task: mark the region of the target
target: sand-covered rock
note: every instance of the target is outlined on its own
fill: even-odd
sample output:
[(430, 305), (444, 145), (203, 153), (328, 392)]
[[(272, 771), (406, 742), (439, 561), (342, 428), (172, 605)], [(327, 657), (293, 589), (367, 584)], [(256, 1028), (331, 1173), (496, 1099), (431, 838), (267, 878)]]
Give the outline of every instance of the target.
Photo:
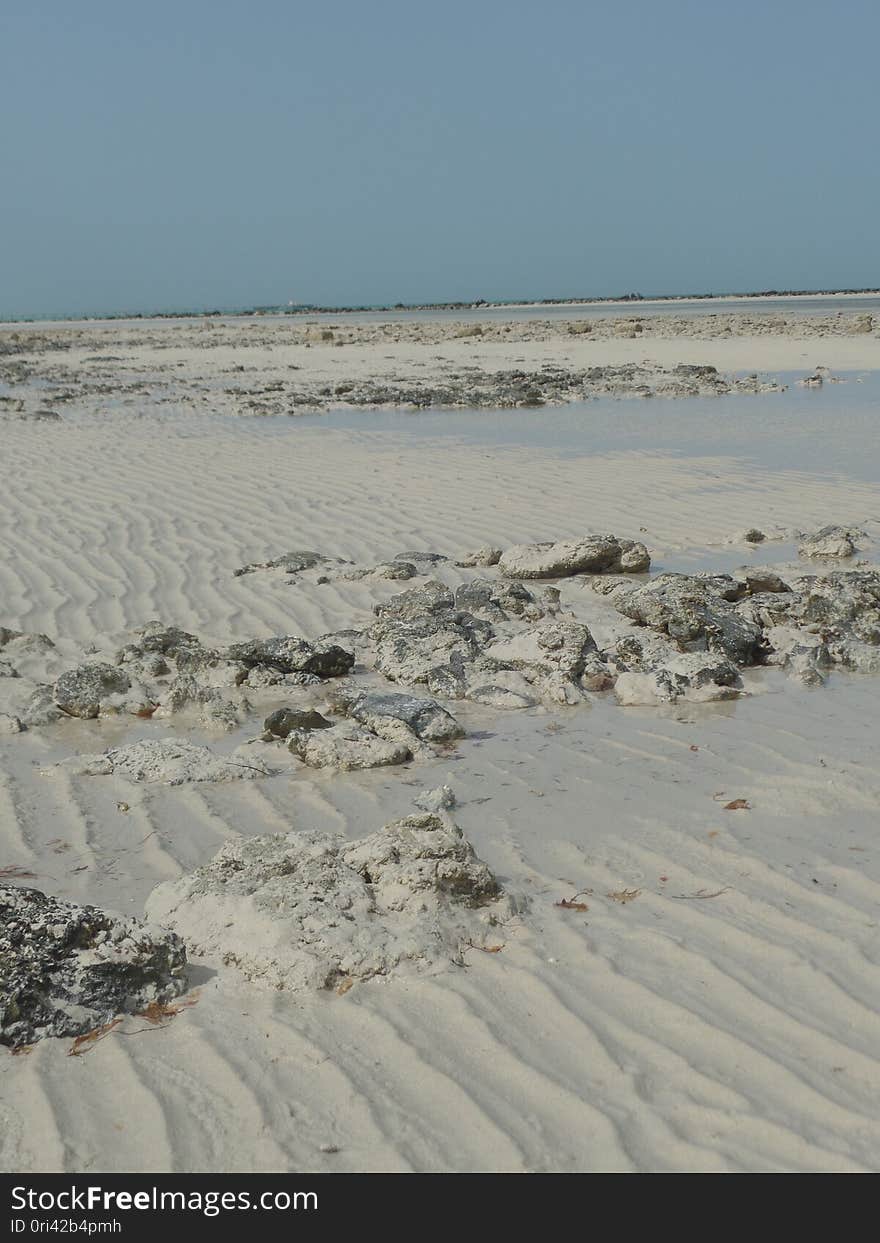
[(853, 556), (857, 549), (857, 545), (864, 533), (856, 529), (839, 526), (829, 525), (804, 538), (798, 548), (800, 556), (810, 558), (845, 559)]
[(242, 576), (260, 571), (278, 569), (290, 575), (295, 575), (309, 569), (330, 564), (339, 564), (341, 559), (326, 556), (318, 552), (301, 550), (287, 553), (268, 561), (250, 563), (241, 567), (234, 571), (234, 577)]
[(614, 649), (613, 662), (617, 671), (613, 687), (616, 700), (623, 706), (668, 704), (684, 700), (691, 702), (706, 702), (735, 698), (741, 693), (742, 683), (737, 666), (723, 654), (708, 652), (679, 652), (668, 640), (652, 636), (645, 639), (632, 635), (619, 641)]
[(487, 545), (475, 550), (464, 554), (455, 562), (456, 566), (464, 568), (475, 567), (491, 567), (497, 565), (504, 550)]
[(287, 739), (288, 749), (310, 767), (347, 771), (392, 765), (407, 762), (413, 755), (411, 735), (404, 739), (391, 741), (379, 736), (375, 731), (345, 720), (325, 730), (293, 730)]
[(191, 952), (235, 967), (250, 979), (275, 988), (298, 990), (324, 989), (391, 973), (404, 966), (440, 969), (459, 959), (464, 944), (483, 941), (491, 918), (509, 914), (509, 905), (499, 901), (499, 884), (448, 816), (425, 814), (405, 817), (356, 842), (315, 831), (232, 840), (211, 861), (188, 876), (155, 888), (146, 905), (147, 917), (174, 929), (186, 939)]
[[(590, 663), (601, 664), (595, 641), (588, 627), (575, 621), (553, 620), (539, 625), (508, 638), (499, 639), (484, 650), (484, 664), (487, 669), (500, 672), (519, 670), (540, 693), (561, 703), (578, 703), (582, 697), (582, 687), (577, 683)], [(488, 700), (484, 691), (480, 701), (486, 704)]]
[(630, 540), (620, 540), (614, 535), (587, 535), (573, 540), (516, 545), (505, 550), (498, 563), (499, 571), (507, 577), (517, 579), (536, 579), (565, 577), (577, 574), (632, 573), (646, 572), (650, 566), (650, 557), (644, 545)]
[(98, 909), (57, 900), (37, 890), (0, 883), (0, 1043), (14, 1047), (29, 1045), (47, 1036), (75, 1037), (94, 1030), (121, 1014), (142, 1012), (152, 1003), (168, 1003), (185, 990), (186, 955), (183, 943), (174, 933)]
[(83, 755), (63, 762), (63, 767), (80, 775), (112, 775), (139, 783), (159, 783), (173, 786), (197, 782), (248, 779), (268, 775), (268, 770), (255, 759), (240, 750), (228, 756), (217, 756), (208, 748), (177, 739), (143, 739), (96, 755)]

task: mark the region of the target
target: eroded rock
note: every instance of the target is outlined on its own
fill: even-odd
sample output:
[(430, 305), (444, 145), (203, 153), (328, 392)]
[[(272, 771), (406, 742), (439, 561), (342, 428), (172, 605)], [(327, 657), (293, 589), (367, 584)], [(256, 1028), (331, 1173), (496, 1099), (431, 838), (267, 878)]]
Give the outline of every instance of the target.
[(217, 756), (210, 749), (177, 739), (144, 739), (119, 748), (112, 748), (101, 754), (80, 756), (63, 762), (63, 767), (80, 775), (113, 775), (138, 783), (160, 783), (174, 786), (194, 782), (248, 779), (268, 775), (269, 771), (254, 758), (239, 751), (227, 756)]
[(586, 535), (576, 540), (516, 545), (504, 551), (498, 563), (500, 572), (511, 579), (536, 579), (565, 577), (577, 574), (644, 573), (650, 568), (650, 557), (644, 544), (629, 540), (621, 540), (612, 535)]
[(375, 731), (352, 722), (346, 721), (321, 730), (294, 730), (287, 738), (288, 749), (311, 768), (330, 768), (346, 771), (400, 764), (409, 761), (413, 754), (410, 741), (390, 741), (377, 735)]
[(54, 690), (55, 703), (67, 715), (83, 718), (96, 718), (104, 705), (110, 702), (118, 703), (131, 687), (131, 681), (125, 672), (116, 666), (100, 663), (81, 665), (62, 674), (55, 683)]
[(506, 916), (512, 908), (501, 899), (498, 883), (453, 822), (446, 816), (428, 814), (405, 817), (356, 842), (314, 831), (234, 840), (226, 843), (212, 861), (189, 876), (158, 886), (147, 902), (148, 917), (166, 924), (186, 938), (191, 952), (215, 959), (270, 987), (297, 990), (325, 989), (390, 973), (402, 967), (439, 970), (458, 960), (465, 943), (482, 944), (492, 921)]
[(72, 1037), (86, 1034), (124, 1013), (140, 1013), (154, 1003), (168, 1003), (185, 991), (186, 956), (184, 944), (175, 933), (91, 907), (60, 901), (37, 890), (0, 883), (0, 1043), (16, 1048), (29, 1045), (47, 1036)]
[(324, 643), (319, 639), (311, 642), (297, 636), (282, 636), (233, 644), (226, 650), (228, 659), (243, 664), (248, 670), (267, 669), (283, 674), (310, 674), (323, 679), (340, 676), (348, 673), (354, 665), (354, 654), (332, 643)]

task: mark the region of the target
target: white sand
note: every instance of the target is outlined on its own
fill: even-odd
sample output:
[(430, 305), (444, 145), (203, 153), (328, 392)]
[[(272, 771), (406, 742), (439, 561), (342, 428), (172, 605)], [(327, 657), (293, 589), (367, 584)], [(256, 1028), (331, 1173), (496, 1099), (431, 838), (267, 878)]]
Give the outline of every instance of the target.
[[(530, 896), (531, 910), (504, 930), (501, 953), (469, 952), (466, 970), (357, 985), (341, 997), (260, 992), (231, 971), (193, 964), (197, 1001), (164, 1028), (111, 1034), (80, 1058), (67, 1057), (70, 1041), (45, 1041), (24, 1057), (0, 1053), (0, 1170), (336, 1170), (865, 1170), (880, 1166), (880, 869), (877, 681), (840, 675), (813, 692), (770, 672), (748, 676), (754, 696), (732, 704), (627, 710), (597, 697), (590, 707), (505, 713), (461, 703), (454, 710), (469, 732), (451, 757), (398, 769), (336, 775), (304, 768), (267, 780), (159, 789), (45, 770), (52, 761), (113, 746), (127, 726), (81, 721), (0, 740), (0, 865), (25, 867), (50, 894), (139, 914), (152, 887), (208, 860), (229, 836), (310, 828), (361, 835), (413, 810), (418, 792), (447, 782), (457, 793), (459, 825), (508, 889)], [(277, 633), (315, 634), (365, 622), (371, 607), (402, 585), (372, 581), (288, 585), (273, 575), (232, 576), (237, 566), (304, 547), (369, 563), (415, 547), (454, 555), (473, 547), (605, 530), (646, 541), (658, 564), (713, 563), (707, 549), (747, 526), (808, 529), (832, 521), (861, 523), (878, 546), (880, 491), (874, 482), (792, 468), (757, 471), (726, 453), (698, 458), (635, 451), (576, 457), (524, 446), (476, 447), (446, 439), (393, 438), (372, 428), (368, 412), (354, 430), (163, 409), (138, 398), (109, 417), (69, 414), (58, 424), (3, 420), (1, 624), (85, 643), (159, 617), (220, 641)], [(445, 345), (492, 367), (503, 358), (652, 359), (762, 370), (878, 368), (878, 336), (790, 337)], [(291, 359), (337, 377), (352, 367), (424, 362), (415, 345), (291, 348)], [(206, 359), (191, 348), (163, 351), (162, 363), (202, 377), (242, 357), (232, 344)], [(588, 621), (596, 599), (576, 582), (563, 585), (564, 605)], [(248, 355), (248, 367), (279, 366), (278, 349)], [(118, 353), (99, 324), (87, 352)], [(587, 913), (554, 906), (582, 890)], [(475, 575), (443, 565), (440, 576), (452, 584)], [(742, 796), (751, 811), (723, 811), (723, 802)]]

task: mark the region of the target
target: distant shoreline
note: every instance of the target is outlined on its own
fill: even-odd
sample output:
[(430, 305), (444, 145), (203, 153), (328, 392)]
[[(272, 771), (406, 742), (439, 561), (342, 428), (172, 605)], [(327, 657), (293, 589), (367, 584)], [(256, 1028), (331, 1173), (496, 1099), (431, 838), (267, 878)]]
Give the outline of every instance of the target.
[(801, 300), (836, 298), (880, 297), (880, 288), (870, 287), (861, 289), (807, 290), (770, 290), (742, 293), (669, 295), (644, 296), (636, 293), (612, 296), (584, 298), (551, 298), (514, 301), (507, 300), (491, 301), (486, 300), (388, 304), (327, 306), (311, 304), (242, 307), (226, 309), (214, 308), (94, 313), (79, 313), (67, 315), (26, 316), (0, 315), (0, 324), (32, 323), (107, 322), (122, 320), (167, 320), (209, 318), (241, 318), (271, 316), (300, 316), (433, 312), (523, 310), (545, 307), (647, 307), (661, 305), (718, 302)]

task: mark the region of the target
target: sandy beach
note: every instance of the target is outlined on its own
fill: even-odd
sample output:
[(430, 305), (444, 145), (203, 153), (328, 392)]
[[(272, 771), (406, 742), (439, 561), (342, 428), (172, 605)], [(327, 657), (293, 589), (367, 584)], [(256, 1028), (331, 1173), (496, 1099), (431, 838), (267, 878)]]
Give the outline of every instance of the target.
[[(774, 632), (766, 582), (808, 594), (807, 576), (876, 571), (880, 546), (880, 322), (842, 301), (835, 315), (744, 311), (731, 314), (373, 322), (248, 319), (0, 325), (0, 432), (3, 455), (0, 603), (0, 879), (141, 920), (151, 897), (257, 835), (305, 833), (348, 844), (424, 811), (422, 794), (448, 787), (455, 801), (440, 809), (491, 872), (506, 902), (489, 921), (445, 924), (446, 906), (424, 908), (442, 953), (415, 951), (377, 971), (334, 975), (332, 987), (283, 986), (282, 951), (242, 924), (256, 967), (217, 921), (193, 919), (186, 990), (155, 1021), (133, 1014), (85, 1045), (54, 1035), (0, 1050), (0, 1171), (860, 1171), (880, 1166), (879, 667), (871, 668), (868, 629), (824, 664), (811, 645), (834, 643), (817, 623), (795, 651)], [(342, 695), (408, 693), (434, 699), (460, 728), (442, 741), (358, 719), (366, 752), (403, 747), (408, 757), (354, 770), (263, 736), (265, 717), (281, 708), (322, 713), (343, 754)], [(498, 678), (405, 682), (397, 633), (402, 592), (448, 591), (459, 611), (476, 581), (532, 593), (476, 601), (479, 670), (494, 658)], [(629, 595), (666, 573), (732, 575), (718, 608), (755, 626), (755, 659), (722, 654), (726, 673), (697, 668), (702, 648), (653, 631)], [(228, 766), (252, 757), (254, 780), (132, 780), (119, 762), (81, 762), (144, 740), (201, 746)], [(600, 568), (517, 578), (517, 545), (576, 540), (612, 532), (618, 544)], [(143, 628), (153, 621), (184, 630), (221, 670), (209, 687), (198, 662), (187, 693), (147, 657)], [(352, 652), (350, 669), (290, 674), (244, 646), (283, 635)], [(59, 678), (86, 663), (129, 672), (89, 713), (59, 705)], [(586, 668), (522, 654), (539, 629), (593, 636)], [(667, 654), (673, 676), (620, 655), (649, 631)], [(810, 536), (830, 525), (851, 533), (851, 549), (804, 554)], [(642, 544), (650, 555), (650, 573), (625, 558)], [(323, 559), (308, 565), (278, 560), (304, 549)], [(163, 655), (182, 679), (179, 650), (166, 639)]]

